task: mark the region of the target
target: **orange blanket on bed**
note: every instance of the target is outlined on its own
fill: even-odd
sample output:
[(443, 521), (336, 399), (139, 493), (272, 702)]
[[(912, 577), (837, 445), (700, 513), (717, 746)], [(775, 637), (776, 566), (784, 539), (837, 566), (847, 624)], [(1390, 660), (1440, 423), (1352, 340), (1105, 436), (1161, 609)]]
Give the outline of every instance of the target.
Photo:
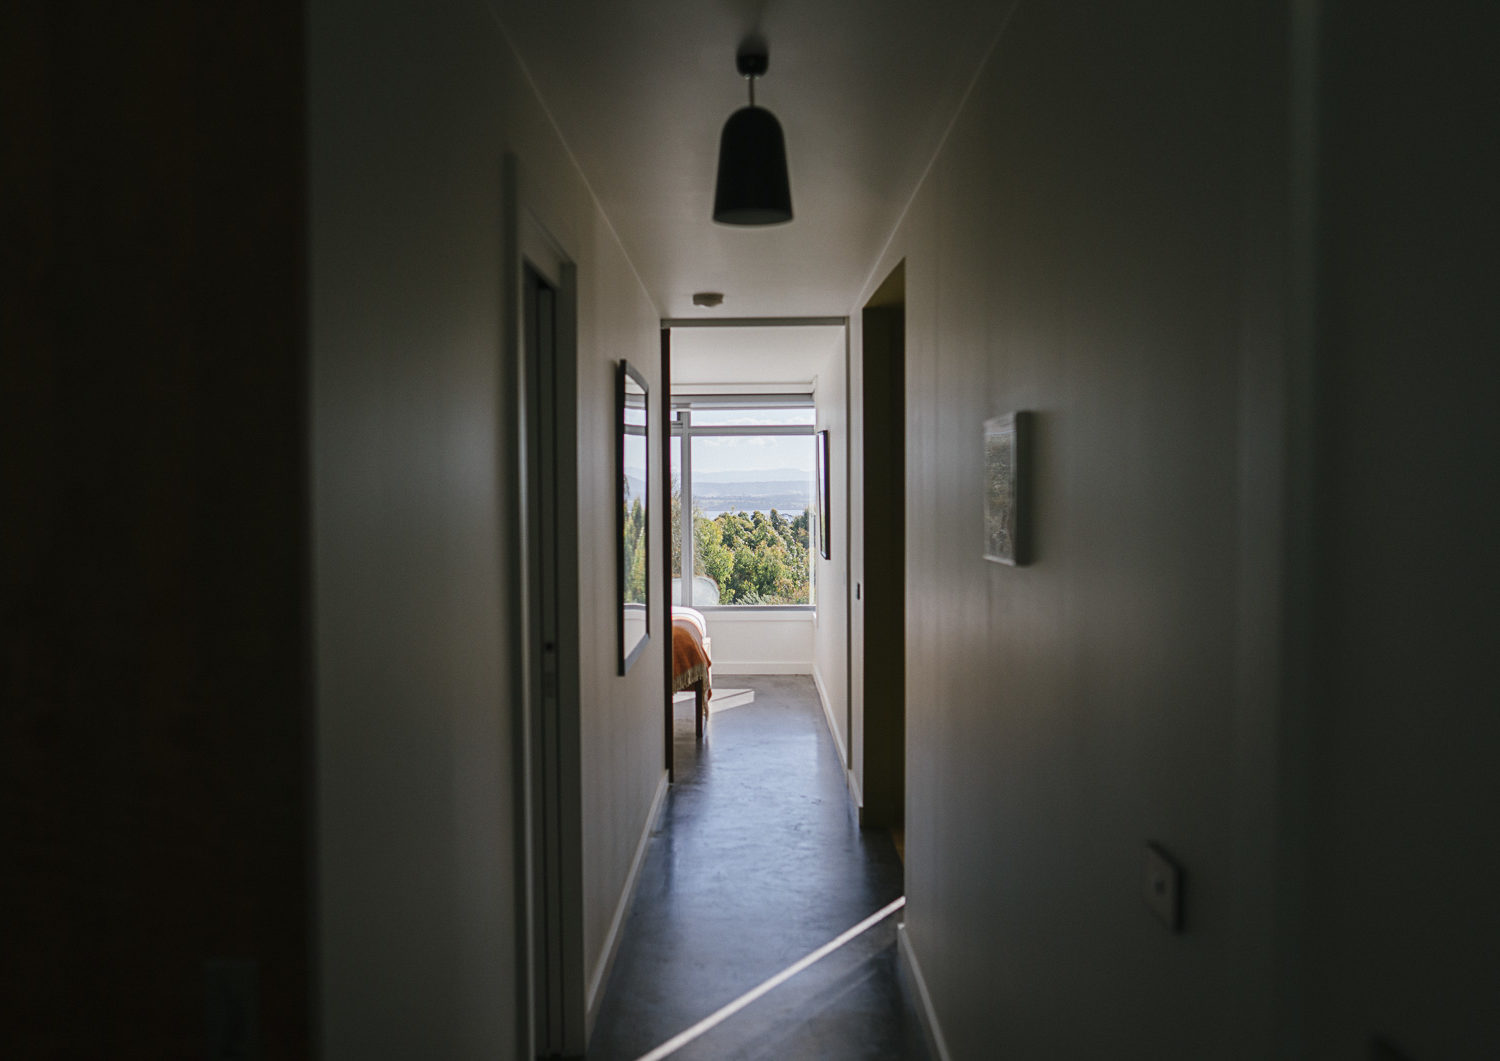
[(710, 660), (705, 651), (700, 634), (695, 624), (685, 619), (674, 619), (672, 624), (673, 646), (673, 665), (672, 688), (674, 693), (690, 688), (700, 681), (704, 682), (704, 699), (712, 695), (707, 683)]

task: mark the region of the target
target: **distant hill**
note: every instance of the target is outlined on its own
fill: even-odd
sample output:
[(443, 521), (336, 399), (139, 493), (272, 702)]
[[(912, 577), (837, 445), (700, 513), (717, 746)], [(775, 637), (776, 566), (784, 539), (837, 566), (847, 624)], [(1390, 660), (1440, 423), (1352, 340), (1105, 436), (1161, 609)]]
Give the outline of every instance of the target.
[[(706, 517), (712, 518), (723, 512), (752, 511), (770, 512), (773, 508), (792, 517), (813, 505), (814, 485), (802, 470), (786, 468), (757, 472), (720, 472), (694, 476), (694, 503)], [(640, 496), (642, 484), (638, 477), (628, 476), (630, 499)]]
[(812, 505), (813, 483), (803, 480), (790, 480), (707, 483), (695, 483), (694, 504), (707, 516), (711, 518), (725, 511), (768, 512), (774, 509), (788, 515), (796, 515)]
[(701, 492), (702, 483), (715, 483), (811, 482), (812, 477), (810, 469), (787, 468), (744, 470), (731, 470), (712, 472), (694, 472), (693, 477), (697, 492)]
[(813, 483), (797, 480), (765, 481), (695, 484), (694, 501), (703, 502), (712, 498), (743, 497), (790, 496), (812, 498)]

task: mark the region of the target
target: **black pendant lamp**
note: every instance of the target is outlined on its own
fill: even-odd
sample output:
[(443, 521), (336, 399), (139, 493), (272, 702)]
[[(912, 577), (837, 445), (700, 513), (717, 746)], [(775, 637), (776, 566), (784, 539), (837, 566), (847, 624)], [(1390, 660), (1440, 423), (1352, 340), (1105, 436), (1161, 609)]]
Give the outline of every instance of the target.
[(717, 223), (745, 226), (774, 225), (793, 220), (784, 138), (779, 122), (769, 111), (755, 105), (754, 85), (756, 77), (763, 76), (768, 68), (768, 50), (763, 42), (752, 38), (741, 44), (736, 57), (736, 65), (740, 74), (749, 79), (749, 105), (736, 111), (726, 122), (721, 135), (713, 218)]

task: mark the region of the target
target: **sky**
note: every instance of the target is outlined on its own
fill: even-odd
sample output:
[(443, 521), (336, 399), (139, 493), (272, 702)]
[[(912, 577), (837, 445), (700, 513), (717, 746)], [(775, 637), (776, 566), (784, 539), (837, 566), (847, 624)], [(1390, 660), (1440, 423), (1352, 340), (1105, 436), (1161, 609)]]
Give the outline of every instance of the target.
[[(810, 478), (813, 471), (814, 435), (796, 436), (719, 436), (695, 437), (693, 455), (695, 476), (720, 472), (759, 472), (794, 468), (805, 469), (805, 475)], [(722, 426), (737, 425), (814, 424), (814, 410), (807, 408), (790, 410), (694, 410), (692, 414), (694, 427), (705, 425)], [(674, 461), (677, 448), (674, 441)]]
[(695, 476), (726, 471), (763, 471), (794, 468), (805, 469), (805, 475), (811, 478), (813, 466), (813, 436), (762, 437), (719, 437), (695, 438), (693, 456)]

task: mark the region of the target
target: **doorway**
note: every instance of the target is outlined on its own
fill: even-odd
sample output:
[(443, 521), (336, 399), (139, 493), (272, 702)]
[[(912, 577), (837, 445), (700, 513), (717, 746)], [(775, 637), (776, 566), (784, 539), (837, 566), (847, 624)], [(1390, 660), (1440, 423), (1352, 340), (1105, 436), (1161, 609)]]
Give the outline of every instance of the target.
[(579, 671), (576, 330), (575, 326), (576, 272), (543, 228), (529, 216), (522, 219), (519, 254), (520, 383), (519, 438), (522, 487), (523, 537), (521, 583), (523, 690), (520, 734), (524, 896), (521, 923), (526, 926), (522, 981), (529, 985), (527, 1057), (577, 1057), (583, 1054), (586, 1023), (584, 1001)]
[(847, 318), (672, 319), (663, 322), (663, 375), (670, 380), (664, 432), (670, 499), (664, 593), (674, 606), (693, 610), (712, 644), (712, 711), (743, 703), (751, 694), (741, 676), (801, 674), (814, 680), (820, 708), (834, 736), (842, 767), (848, 767), (846, 479), (842, 470), (847, 451)]
[(863, 708), (863, 799), (860, 814), (861, 825), (889, 829), (904, 863), (905, 751), (905, 296), (904, 263), (898, 264), (862, 310), (860, 362), (860, 566), (852, 604), (858, 620), (852, 626), (860, 641), (856, 653)]

